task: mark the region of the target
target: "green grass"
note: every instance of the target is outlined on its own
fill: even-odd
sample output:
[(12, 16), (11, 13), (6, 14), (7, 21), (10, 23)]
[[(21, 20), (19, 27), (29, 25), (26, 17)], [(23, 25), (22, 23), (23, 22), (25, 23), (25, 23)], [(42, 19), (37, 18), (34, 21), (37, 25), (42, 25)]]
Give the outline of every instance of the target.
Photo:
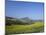
[(39, 32), (43, 32), (43, 28), (44, 26), (43, 22), (35, 22), (34, 24), (28, 25), (16, 25), (6, 26), (6, 32), (7, 34), (11, 34), (22, 33), (33, 33), (37, 32), (35, 33)]

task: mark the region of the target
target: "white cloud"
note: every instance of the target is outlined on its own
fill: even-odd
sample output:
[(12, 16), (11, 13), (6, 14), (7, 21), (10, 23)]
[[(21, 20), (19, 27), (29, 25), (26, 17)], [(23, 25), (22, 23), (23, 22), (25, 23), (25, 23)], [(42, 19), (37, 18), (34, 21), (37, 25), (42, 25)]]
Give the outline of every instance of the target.
[(44, 0), (9, 0), (12, 1), (22, 1), (33, 2), (44, 2)]

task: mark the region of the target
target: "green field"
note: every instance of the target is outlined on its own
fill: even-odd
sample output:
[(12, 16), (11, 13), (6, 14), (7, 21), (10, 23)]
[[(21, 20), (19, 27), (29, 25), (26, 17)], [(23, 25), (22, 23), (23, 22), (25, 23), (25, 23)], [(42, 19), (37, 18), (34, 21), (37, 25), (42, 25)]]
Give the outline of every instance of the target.
[(6, 33), (9, 34), (15, 34), (26, 33), (35, 33), (39, 32), (37, 33), (45, 31), (44, 30), (44, 26), (43, 22), (35, 22), (34, 24), (26, 25), (16, 25), (6, 26)]

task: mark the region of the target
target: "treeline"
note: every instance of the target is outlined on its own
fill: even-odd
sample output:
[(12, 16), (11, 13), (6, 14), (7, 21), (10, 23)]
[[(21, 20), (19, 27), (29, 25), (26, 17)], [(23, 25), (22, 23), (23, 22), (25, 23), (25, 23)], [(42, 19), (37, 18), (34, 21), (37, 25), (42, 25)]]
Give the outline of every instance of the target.
[(6, 18), (5, 21), (6, 21), (5, 25), (17, 25), (15, 24), (20, 25), (22, 25), (33, 24), (32, 19), (30, 23), (27, 23), (26, 21), (26, 23), (19, 20), (14, 21), (16, 20), (12, 20), (10, 19), (14, 19), (16, 18), (8, 17), (4, 17)]

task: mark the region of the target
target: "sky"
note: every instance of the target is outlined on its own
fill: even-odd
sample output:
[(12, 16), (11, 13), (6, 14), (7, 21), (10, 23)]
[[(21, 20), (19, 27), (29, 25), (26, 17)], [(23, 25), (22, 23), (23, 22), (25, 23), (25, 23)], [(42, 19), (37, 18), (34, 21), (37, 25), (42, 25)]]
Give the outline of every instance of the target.
[(39, 19), (43, 20), (43, 16), (44, 8), (44, 3), (33, 2), (29, 2), (17, 1), (10, 1), (6, 0), (5, 4), (7, 5), (5, 6), (6, 12), (6, 16), (17, 18), (22, 18), (27, 17), (34, 20), (39, 20)]

